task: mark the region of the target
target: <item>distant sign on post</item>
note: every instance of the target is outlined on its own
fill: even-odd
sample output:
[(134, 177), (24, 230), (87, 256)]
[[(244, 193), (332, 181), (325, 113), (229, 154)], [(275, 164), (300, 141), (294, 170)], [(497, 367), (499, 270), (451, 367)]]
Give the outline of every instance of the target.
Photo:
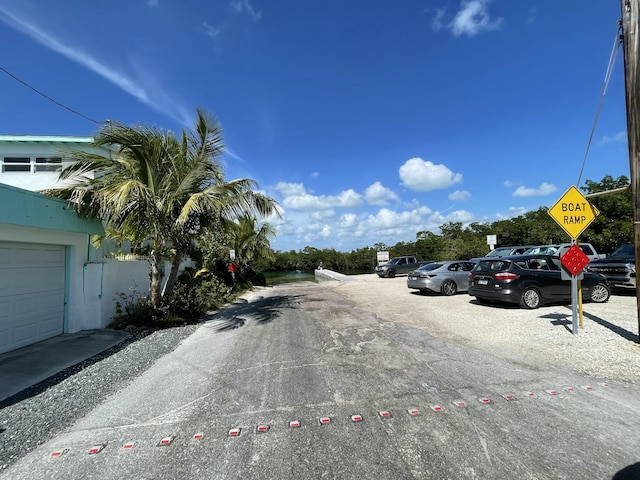
[(378, 251), (377, 254), (377, 262), (380, 263), (385, 263), (389, 261), (389, 252), (387, 251)]
[(576, 239), (587, 227), (595, 218), (600, 213), (596, 207), (592, 206), (575, 186), (571, 186), (563, 196), (549, 209), (548, 213), (568, 234), (571, 238)]

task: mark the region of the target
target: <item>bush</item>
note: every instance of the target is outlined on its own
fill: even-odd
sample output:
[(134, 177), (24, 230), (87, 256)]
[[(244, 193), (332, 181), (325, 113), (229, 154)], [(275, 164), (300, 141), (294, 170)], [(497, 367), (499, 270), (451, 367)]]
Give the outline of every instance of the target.
[(120, 292), (114, 299), (116, 314), (110, 327), (118, 329), (126, 327), (128, 325), (140, 325), (138, 326), (148, 325), (154, 321), (161, 313), (156, 310), (152, 305), (149, 297), (138, 292), (137, 285), (130, 286), (129, 293)]
[(193, 269), (187, 269), (179, 278), (171, 295), (166, 299), (163, 302), (168, 313), (173, 316), (178, 316), (192, 320), (198, 318), (208, 311), (216, 309), (233, 299), (233, 295), (230, 287), (217, 277), (205, 270), (194, 273)]

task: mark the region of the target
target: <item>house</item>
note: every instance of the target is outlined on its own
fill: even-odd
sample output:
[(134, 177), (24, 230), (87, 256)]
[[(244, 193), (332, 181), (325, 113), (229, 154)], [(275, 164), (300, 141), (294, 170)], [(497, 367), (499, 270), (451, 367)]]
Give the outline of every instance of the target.
[(104, 328), (109, 325), (116, 313), (116, 301), (121, 294), (149, 295), (149, 266), (146, 260), (119, 261), (103, 249), (95, 249), (91, 243), (91, 235), (104, 234), (103, 226), (99, 222), (79, 217), (66, 201), (45, 196), (36, 191), (60, 186), (58, 175), (68, 159), (66, 152), (79, 149), (91, 149), (92, 137), (30, 136), (0, 135), (0, 268), (0, 354), (61, 334)]
[[(58, 180), (59, 173), (69, 162), (68, 153), (74, 150), (92, 151), (93, 137), (53, 136), (13, 135), (0, 135), (0, 183), (32, 191), (41, 191), (63, 185)], [(103, 149), (100, 154), (108, 154), (108, 149)]]
[(102, 328), (101, 321), (92, 321), (86, 310), (88, 305), (83, 295), (83, 273), (86, 263), (100, 258), (102, 254), (90, 245), (91, 235), (105, 233), (100, 222), (80, 218), (73, 209), (69, 209), (67, 202), (40, 194), (0, 184), (0, 204), (4, 207), (0, 211), (0, 353), (5, 352), (64, 333), (71, 333), (86, 329)]

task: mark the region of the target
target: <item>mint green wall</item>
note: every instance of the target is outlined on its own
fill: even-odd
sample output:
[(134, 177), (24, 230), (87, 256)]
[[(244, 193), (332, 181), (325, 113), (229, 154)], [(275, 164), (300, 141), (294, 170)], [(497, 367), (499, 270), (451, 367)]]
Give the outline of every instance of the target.
[(0, 184), (0, 224), (4, 223), (22, 226), (39, 228), (78, 233), (86, 233), (91, 235), (104, 234), (104, 229), (100, 223), (92, 220), (80, 218), (73, 209), (69, 207), (67, 202), (40, 194), (2, 184)]

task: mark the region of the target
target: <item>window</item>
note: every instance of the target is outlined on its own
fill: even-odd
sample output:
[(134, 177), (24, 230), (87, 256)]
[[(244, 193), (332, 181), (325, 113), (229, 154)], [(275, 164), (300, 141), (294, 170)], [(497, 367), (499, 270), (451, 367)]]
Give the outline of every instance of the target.
[(579, 244), (579, 246), (582, 250), (584, 254), (589, 255), (595, 255), (595, 253), (588, 244)]
[(62, 157), (35, 157), (35, 172), (57, 172), (61, 171), (62, 165)]
[(30, 157), (4, 157), (2, 164), (2, 172), (31, 172), (31, 161)]
[(27, 157), (7, 156), (2, 159), (2, 172), (32, 172), (36, 173), (59, 172), (62, 170), (62, 157), (45, 156)]

